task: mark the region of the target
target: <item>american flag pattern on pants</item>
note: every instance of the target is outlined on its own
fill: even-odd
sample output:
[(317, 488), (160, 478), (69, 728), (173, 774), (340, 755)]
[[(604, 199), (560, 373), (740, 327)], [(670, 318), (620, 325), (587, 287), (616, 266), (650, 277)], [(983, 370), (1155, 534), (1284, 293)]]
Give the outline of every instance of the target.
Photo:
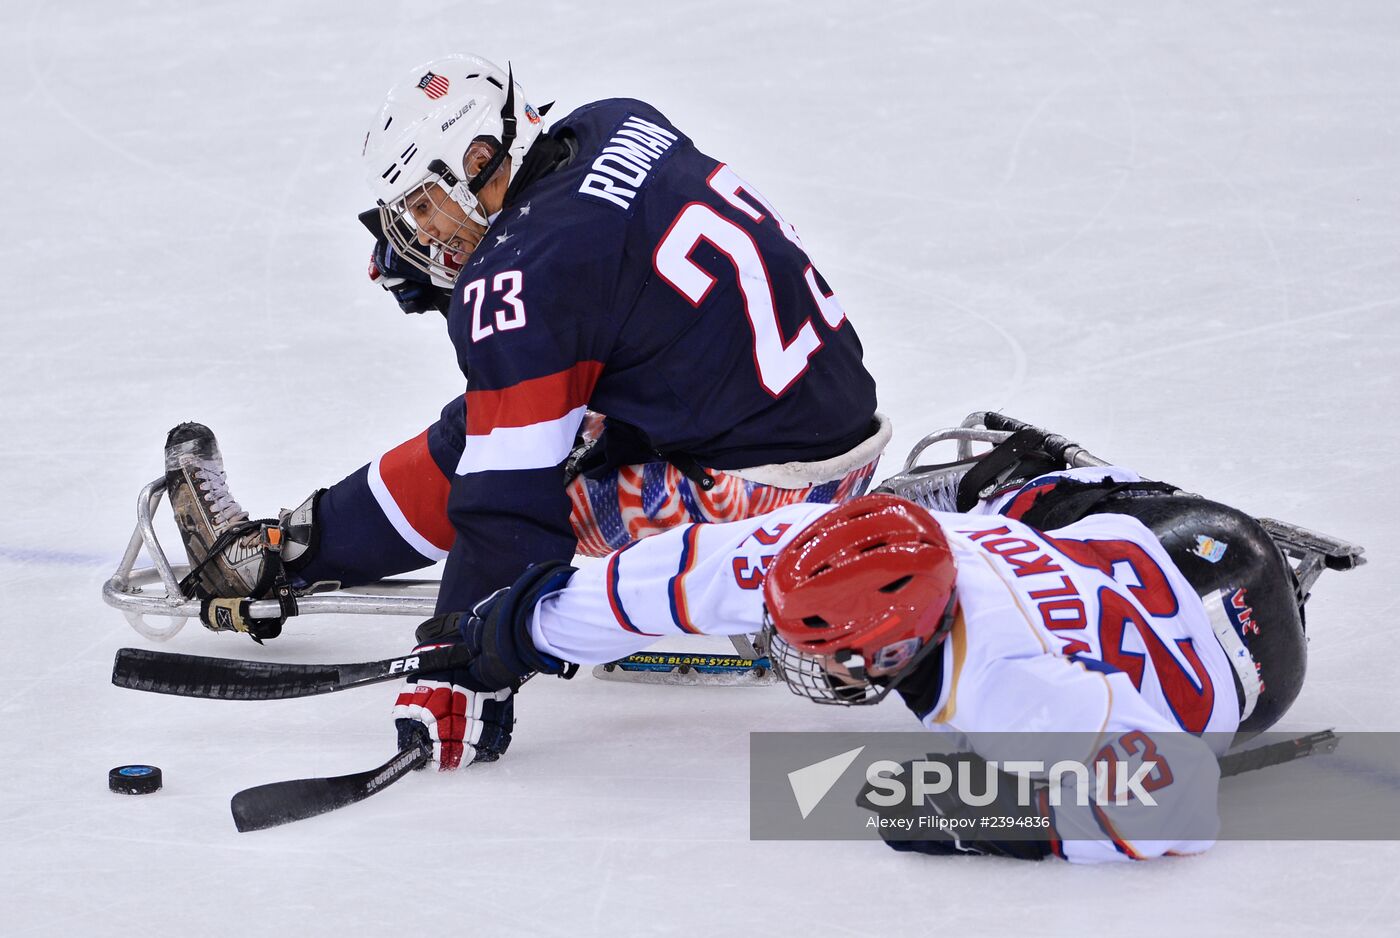
[(716, 484), (706, 491), (670, 464), (659, 462), (620, 467), (597, 479), (577, 477), (567, 487), (572, 509), (571, 520), (578, 542), (578, 554), (599, 558), (651, 535), (686, 523), (738, 521), (801, 502), (838, 503), (865, 493), (876, 467), (878, 458), (839, 479), (799, 489), (789, 489), (750, 481), (716, 470), (707, 470)]

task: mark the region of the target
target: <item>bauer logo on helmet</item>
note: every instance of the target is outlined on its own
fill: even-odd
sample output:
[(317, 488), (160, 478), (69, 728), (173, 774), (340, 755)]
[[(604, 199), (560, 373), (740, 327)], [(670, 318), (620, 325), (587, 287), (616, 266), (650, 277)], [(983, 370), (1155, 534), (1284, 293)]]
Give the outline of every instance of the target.
[(456, 113), (441, 125), (441, 131), (445, 132), (460, 119), (471, 111), (477, 105), (477, 100), (474, 96), (466, 102)]

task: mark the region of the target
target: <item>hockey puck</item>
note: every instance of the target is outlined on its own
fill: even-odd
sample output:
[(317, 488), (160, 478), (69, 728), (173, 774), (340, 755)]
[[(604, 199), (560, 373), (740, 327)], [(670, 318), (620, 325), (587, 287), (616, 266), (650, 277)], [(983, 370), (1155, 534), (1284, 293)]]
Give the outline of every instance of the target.
[(126, 765), (113, 768), (109, 773), (109, 787), (111, 791), (124, 794), (147, 794), (160, 790), (162, 786), (162, 774), (160, 768), (149, 765)]

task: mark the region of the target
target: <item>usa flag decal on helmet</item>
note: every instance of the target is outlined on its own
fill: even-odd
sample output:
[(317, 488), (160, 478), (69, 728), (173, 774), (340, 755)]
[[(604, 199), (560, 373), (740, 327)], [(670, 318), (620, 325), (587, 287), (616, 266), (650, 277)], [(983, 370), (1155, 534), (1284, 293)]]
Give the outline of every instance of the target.
[(443, 76), (428, 71), (420, 80), (417, 86), (431, 99), (438, 99), (447, 93), (449, 89), (449, 80)]

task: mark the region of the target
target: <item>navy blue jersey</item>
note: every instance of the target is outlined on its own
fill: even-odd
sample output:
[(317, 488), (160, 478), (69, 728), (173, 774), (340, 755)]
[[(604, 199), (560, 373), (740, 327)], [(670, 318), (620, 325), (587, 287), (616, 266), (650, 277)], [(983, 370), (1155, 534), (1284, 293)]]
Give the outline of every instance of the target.
[(584, 106), (556, 124), (550, 135), (576, 149), (569, 163), (525, 185), (497, 217), (455, 283), (447, 325), (468, 383), (465, 444), (448, 507), (458, 535), (448, 563), (438, 610), (457, 611), (513, 579), (530, 562), (571, 557), (575, 547), (561, 471), (586, 407), (637, 429), (656, 452), (689, 456), (702, 466), (719, 469), (831, 458), (867, 436), (875, 406), (874, 381), (862, 365), (860, 341), (831, 290), (811, 264), (794, 229), (728, 167), (702, 154), (654, 108), (637, 100), (613, 99)]

